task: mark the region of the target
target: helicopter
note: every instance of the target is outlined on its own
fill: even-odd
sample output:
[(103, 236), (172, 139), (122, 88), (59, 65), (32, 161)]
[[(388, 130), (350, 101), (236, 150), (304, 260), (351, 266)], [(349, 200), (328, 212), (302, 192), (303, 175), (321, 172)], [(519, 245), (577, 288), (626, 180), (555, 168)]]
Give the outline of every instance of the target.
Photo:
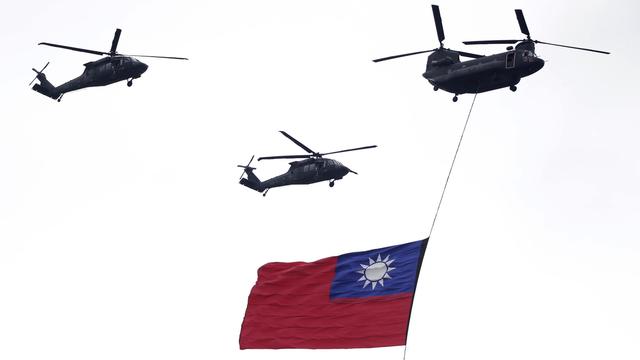
[[(290, 162), (290, 167), (287, 172), (264, 181), (262, 181), (252, 172), (257, 169), (250, 166), (255, 156), (252, 156), (247, 165), (236, 165), (244, 169), (240, 179), (240, 184), (259, 192), (265, 196), (270, 188), (278, 187), (297, 184), (310, 184), (325, 181), (330, 181), (328, 186), (333, 187), (336, 180), (339, 180), (349, 173), (357, 173), (335, 160), (322, 157), (326, 155), (373, 148), (377, 147), (377, 145), (367, 146), (343, 150), (324, 153), (315, 152), (300, 142), (284, 131), (279, 131), (286, 137), (308, 153), (303, 155), (288, 155), (260, 157), (257, 161), (275, 159), (305, 159), (303, 160)], [(243, 178), (246, 173), (248, 178)]]
[[(443, 41), (445, 37), (438, 5), (431, 5), (440, 47), (434, 49), (391, 56), (372, 60), (378, 62), (419, 54), (433, 52), (429, 56), (423, 77), (433, 85), (434, 92), (440, 89), (454, 94), (453, 101), (458, 101), (458, 95), (468, 93), (472, 94), (485, 92), (507, 87), (514, 92), (518, 90), (516, 86), (522, 78), (533, 74), (541, 69), (545, 62), (535, 54), (535, 44), (543, 44), (593, 52), (604, 54), (610, 54), (604, 51), (532, 40), (522, 10), (516, 8), (515, 12), (521, 31), (527, 38), (520, 40), (498, 40), (464, 41), (464, 45), (491, 44), (516, 44), (515, 48), (509, 45), (505, 52), (487, 56), (444, 48)], [(473, 60), (460, 61), (460, 56), (471, 58)]]
[(121, 32), (121, 29), (116, 29), (109, 52), (98, 51), (44, 42), (38, 44), (97, 55), (109, 55), (96, 61), (89, 62), (84, 64), (85, 68), (82, 74), (78, 77), (56, 87), (48, 81), (44, 72), (49, 62), (39, 71), (34, 68), (31, 69), (38, 75), (30, 82), (29, 87), (37, 79), (41, 83), (33, 85), (32, 89), (42, 94), (60, 102), (65, 93), (88, 87), (103, 86), (117, 82), (127, 80), (127, 86), (131, 87), (134, 79), (140, 78), (143, 73), (148, 69), (148, 65), (134, 58), (134, 56), (142, 57), (185, 60), (189, 60), (187, 58), (177, 57), (146, 55), (126, 55), (116, 52)]

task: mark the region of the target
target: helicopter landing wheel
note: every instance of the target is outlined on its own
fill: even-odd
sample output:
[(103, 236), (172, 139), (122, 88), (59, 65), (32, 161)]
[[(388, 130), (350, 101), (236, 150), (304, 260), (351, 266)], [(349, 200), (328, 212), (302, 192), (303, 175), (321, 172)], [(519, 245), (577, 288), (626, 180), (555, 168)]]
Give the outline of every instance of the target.
[(334, 187), (335, 183), (335, 181), (331, 180), (333, 181), (330, 181), (329, 185), (330, 187)]
[(131, 78), (130, 80), (127, 81), (127, 86), (130, 87), (131, 87), (133, 83)]
[(435, 91), (439, 90), (439, 87), (438, 86), (434, 86), (433, 89)]
[(508, 88), (513, 92), (515, 92), (517, 89), (518, 88), (514, 85), (512, 85)]
[(459, 96), (455, 95), (452, 100), (453, 102), (457, 102), (458, 101), (458, 97)]

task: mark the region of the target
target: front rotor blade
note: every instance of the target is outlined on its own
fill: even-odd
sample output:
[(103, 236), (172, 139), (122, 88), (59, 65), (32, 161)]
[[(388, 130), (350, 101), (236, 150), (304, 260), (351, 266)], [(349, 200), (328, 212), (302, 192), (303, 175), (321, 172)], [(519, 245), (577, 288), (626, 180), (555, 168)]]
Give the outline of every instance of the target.
[(463, 44), (468, 45), (492, 44), (514, 44), (523, 40), (481, 40), (479, 41), (463, 41)]
[(98, 51), (80, 48), (62, 45), (54, 44), (52, 43), (42, 42), (37, 45), (45, 45), (75, 51), (88, 53), (98, 55), (105, 55), (109, 54), (109, 53)]
[(432, 10), (436, 27), (439, 42), (442, 47), (442, 43), (445, 38), (441, 17), (438, 5), (432, 5)]
[(479, 58), (484, 57), (484, 55), (480, 55), (456, 50), (457, 53), (462, 56), (472, 58)]
[(116, 50), (119, 40), (121, 32), (121, 29), (116, 29), (112, 43), (110, 51), (111, 56), (112, 55), (116, 54)]
[(580, 50), (593, 52), (605, 54), (610, 54), (609, 52), (591, 49), (578, 47), (571, 46), (558, 44), (551, 43), (540, 41), (535, 40), (534, 42), (536, 43), (550, 45), (555, 46), (568, 48)]
[(516, 9), (515, 11), (520, 28), (522, 33), (528, 36), (529, 38), (530, 34), (523, 13), (521, 9)]
[(346, 152), (360, 150), (366, 149), (375, 148), (378, 146), (376, 145), (370, 145), (372, 146), (367, 146), (349, 149), (331, 152), (325, 153), (320, 154), (321, 156), (333, 154)]
[(379, 62), (394, 59), (402, 57), (408, 56), (425, 53), (432, 52), (436, 50), (437, 49), (433, 49), (431, 50), (421, 51), (409, 53), (398, 55), (391, 56), (377, 59), (373, 60), (373, 62)]
[(129, 55), (119, 54), (124, 56), (139, 57), (158, 58), (168, 59), (187, 60), (188, 60), (188, 58), (180, 57), (162, 56), (144, 55)]
[(258, 158), (258, 161), (264, 160), (279, 159), (297, 159), (310, 158), (313, 156), (311, 155), (284, 155), (282, 156), (272, 156), (262, 157)]
[(284, 131), (280, 131), (282, 134), (307, 152), (311, 154), (314, 154), (315, 152), (294, 138)]

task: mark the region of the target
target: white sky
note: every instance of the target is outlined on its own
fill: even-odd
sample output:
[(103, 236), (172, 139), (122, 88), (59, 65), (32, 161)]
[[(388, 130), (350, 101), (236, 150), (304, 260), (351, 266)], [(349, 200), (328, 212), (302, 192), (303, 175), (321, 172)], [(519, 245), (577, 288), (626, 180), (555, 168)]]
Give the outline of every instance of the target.
[[(248, 296), (259, 266), (270, 261), (310, 261), (338, 254), (417, 240), (426, 236), (472, 96), (466, 95), (454, 104), (449, 93), (434, 92), (422, 76), (427, 55), (374, 64), (373, 58), (436, 47), (437, 39), (428, 1), (314, 1), (85, 1), (13, 1), (0, 12), (0, 38), (3, 45), (0, 72), (0, 359), (199, 359), (286, 360), (402, 358), (402, 349), (238, 351), (238, 335)], [(447, 47), (481, 53), (501, 52), (503, 46), (463, 47), (461, 40), (521, 37), (513, 9), (522, 7), (534, 39), (612, 51), (608, 56), (539, 45), (537, 54), (549, 61), (539, 73), (522, 81), (516, 94), (505, 89), (479, 95), (425, 259), (411, 322), (407, 359), (640, 359), (640, 304), (639, 181), (637, 36), (640, 5), (634, 1), (440, 1)], [(330, 190), (327, 183), (271, 190), (266, 198), (237, 184), (240, 168), (254, 154), (261, 156), (300, 152), (276, 130), (286, 130), (317, 152), (378, 143), (380, 148), (334, 156), (361, 175), (349, 175)], [(128, 89), (124, 83), (70, 93), (59, 104), (30, 90), (31, 69), (52, 61), (45, 73), (55, 85), (78, 75), (95, 56), (36, 46), (41, 40), (108, 51), (115, 27), (123, 28), (119, 51), (190, 57), (190, 62), (148, 59), (149, 70)], [(287, 170), (286, 161), (258, 162), (257, 176), (266, 178)]]

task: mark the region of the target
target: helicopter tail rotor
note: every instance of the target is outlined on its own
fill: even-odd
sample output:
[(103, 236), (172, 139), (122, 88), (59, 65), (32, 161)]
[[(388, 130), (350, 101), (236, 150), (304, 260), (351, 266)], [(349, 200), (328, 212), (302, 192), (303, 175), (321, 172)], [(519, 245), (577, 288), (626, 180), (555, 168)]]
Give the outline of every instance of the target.
[(47, 62), (43, 68), (39, 71), (34, 68), (31, 69), (37, 74), (34, 78), (29, 84), (30, 87), (37, 78), (42, 74), (44, 73), (42, 72), (46, 69), (50, 62)]
[[(239, 182), (242, 185), (259, 192), (263, 192), (265, 189), (261, 181), (253, 172), (256, 168), (249, 166), (255, 157), (253, 155), (247, 165), (236, 165), (239, 167), (244, 169)], [(245, 174), (247, 174), (247, 178), (243, 178)]]
[(31, 69), (37, 74), (35, 78), (30, 82), (29, 86), (31, 86), (36, 79), (40, 82), (33, 85), (32, 88), (35, 91), (53, 99), (60, 101), (63, 94), (57, 87), (52, 84), (47, 80), (46, 76), (43, 72), (49, 64), (47, 61), (47, 64), (39, 71), (34, 68)]
[(238, 165), (236, 166), (244, 169), (240, 177), (240, 179), (241, 181), (245, 173), (248, 173), (253, 171), (257, 169), (253, 167), (250, 167), (250, 165), (253, 160), (255, 156), (256, 155), (253, 155), (247, 165)]

